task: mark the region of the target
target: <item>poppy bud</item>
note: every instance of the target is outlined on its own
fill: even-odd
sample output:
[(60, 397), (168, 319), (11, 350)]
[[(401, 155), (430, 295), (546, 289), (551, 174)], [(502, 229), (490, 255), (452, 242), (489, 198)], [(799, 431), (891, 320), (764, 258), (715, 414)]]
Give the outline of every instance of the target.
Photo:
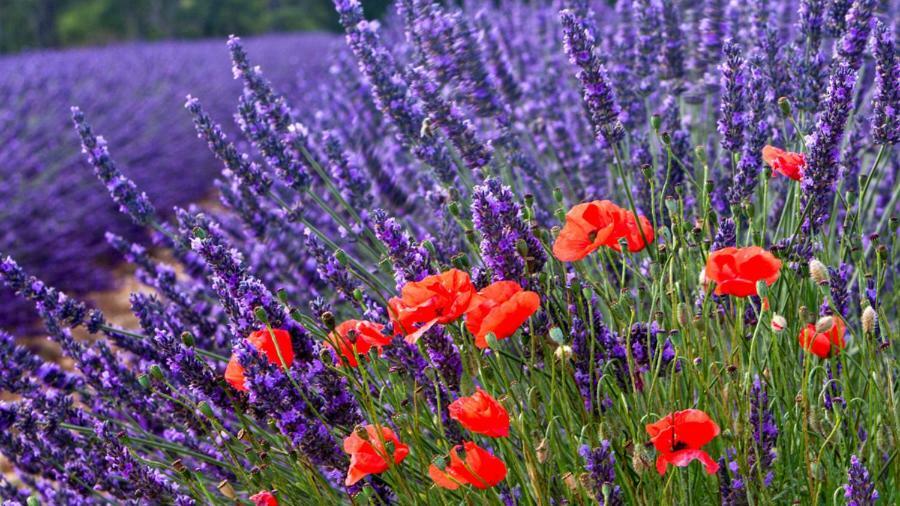
[(871, 306), (867, 306), (863, 311), (861, 319), (863, 331), (868, 334), (874, 333), (875, 327), (877, 320), (877, 313)]
[(815, 317), (809, 310), (806, 306), (801, 306), (798, 311), (801, 321), (801, 323), (805, 324), (814, 321)]
[(326, 329), (330, 330), (334, 329), (336, 324), (334, 316), (331, 311), (326, 311), (322, 313), (320, 318), (322, 322)]
[(761, 299), (765, 299), (767, 296), (767, 286), (765, 280), (760, 280), (756, 282), (757, 293)]
[(218, 489), (226, 498), (234, 500), (237, 496), (232, 486), (228, 480), (222, 480), (217, 486)]
[(823, 263), (816, 259), (811, 259), (809, 263), (809, 268), (810, 278), (819, 285), (823, 285), (829, 282), (829, 277), (827, 267)]
[(699, 145), (695, 147), (694, 152), (695, 150), (695, 155), (699, 160), (702, 164), (706, 164), (707, 160), (706, 151), (704, 147)]
[(258, 320), (263, 323), (268, 323), (268, 316), (264, 308), (260, 306), (254, 307), (254, 314), (257, 319)]
[(428, 240), (424, 240), (421, 244), (424, 249), (429, 252), (430, 257), (432, 258), (436, 258), (437, 256), (436, 250), (434, 245), (432, 241)]
[(288, 304), (288, 294), (286, 290), (282, 288), (282, 289), (277, 290), (276, 295), (279, 301), (283, 304)]
[(771, 321), (771, 328), (773, 332), (782, 332), (786, 328), (787, 324), (786, 320), (782, 315), (774, 314)]
[(353, 298), (358, 302), (362, 303), (364, 300), (363, 292), (360, 288), (356, 288), (353, 292)]
[(563, 194), (560, 188), (558, 187), (557, 187), (553, 189), (553, 197), (556, 202), (561, 203), (563, 202)]
[(203, 228), (199, 227), (195, 227), (192, 231), (193, 235), (197, 238), (202, 240), (207, 238), (207, 233)]
[(677, 316), (679, 324), (683, 326), (687, 326), (691, 321), (691, 312), (689, 308), (686, 303), (682, 302), (677, 305)]
[(40, 502), (39, 498), (35, 495), (32, 495), (27, 498), (26, 503), (27, 506), (40, 506)]
[(457, 201), (453, 201), (448, 204), (448, 210), (451, 215), (455, 217), (459, 217), (460, 215), (459, 204)]
[(819, 319), (816, 323), (815, 328), (817, 333), (825, 333), (831, 330), (834, 326), (834, 318), (830, 316), (826, 316)]
[(209, 418), (214, 418), (215, 415), (210, 405), (205, 401), (201, 401), (198, 405), (198, 409), (203, 415)]
[(164, 375), (161, 369), (157, 364), (150, 365), (149, 371), (150, 375), (155, 379), (162, 381), (166, 380), (165, 379)]
[(786, 117), (790, 117), (792, 113), (792, 107), (790, 102), (787, 97), (780, 97), (778, 100), (778, 105), (782, 113)]
[(641, 171), (645, 178), (649, 180), (653, 175), (652, 165), (648, 164), (642, 164), (640, 168)]
[(150, 383), (149, 378), (145, 375), (143, 374), (137, 377), (139, 383), (143, 388), (148, 389), (150, 388)]
[(187, 470), (186, 466), (184, 464), (181, 459), (176, 459), (172, 464), (172, 468), (176, 471), (181, 473)]
[(662, 132), (661, 135), (661, 139), (664, 145), (669, 146), (671, 145), (671, 137), (669, 132)]
[(334, 253), (334, 257), (338, 262), (342, 266), (346, 266), (348, 263), (348, 258), (345, 252), (341, 249), (337, 249)]
[(183, 332), (181, 335), (181, 339), (183, 344), (188, 347), (193, 347), (195, 343), (194, 336), (189, 332)]
[(704, 290), (707, 290), (710, 282), (706, 275), (706, 270), (704, 267), (700, 272), (698, 278), (699, 285), (702, 286)]
[(658, 114), (652, 114), (650, 122), (652, 127), (654, 131), (658, 131), (661, 125), (662, 121), (661, 116)]
[(494, 349), (499, 345), (499, 342), (493, 332), (489, 332), (485, 337), (485, 339), (487, 343), (489, 348)]
[(565, 345), (561, 345), (556, 348), (554, 353), (555, 357), (559, 360), (564, 361), (568, 360), (572, 357), (573, 351), (571, 346)]
[(469, 265), (468, 264), (468, 260), (466, 256), (462, 254), (458, 254), (451, 258), (451, 262), (454, 267), (461, 270), (467, 270)]

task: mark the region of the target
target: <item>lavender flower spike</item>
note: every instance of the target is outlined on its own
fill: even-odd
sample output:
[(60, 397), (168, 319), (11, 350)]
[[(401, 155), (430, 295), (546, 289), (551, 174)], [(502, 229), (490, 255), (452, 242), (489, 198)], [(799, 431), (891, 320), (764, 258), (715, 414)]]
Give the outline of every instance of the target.
[(862, 464), (856, 455), (852, 455), (850, 468), (848, 470), (848, 483), (844, 484), (845, 496), (848, 506), (870, 506), (875, 504), (879, 497), (878, 491), (875, 488), (868, 471)]
[(848, 63), (851, 68), (855, 71), (859, 70), (871, 27), (872, 12), (876, 4), (876, 0), (855, 0), (846, 16), (846, 31), (838, 42), (836, 47), (837, 59)]
[(592, 449), (586, 445), (580, 446), (579, 455), (585, 459), (585, 468), (588, 472), (591, 480), (591, 490), (595, 498), (601, 506), (611, 506), (624, 504), (619, 486), (615, 484), (615, 458), (609, 441), (603, 440), (599, 447)]
[(156, 222), (155, 210), (148, 197), (145, 193), (139, 191), (134, 182), (123, 175), (110, 157), (105, 139), (101, 136), (96, 136), (86, 122), (83, 114), (78, 107), (71, 107), (72, 118), (82, 143), (82, 150), (93, 167), (97, 176), (105, 183), (112, 198), (119, 206), (121, 212), (131, 217), (133, 221), (139, 225), (148, 225)]
[(718, 131), (721, 136), (721, 144), (724, 149), (733, 153), (739, 151), (742, 145), (744, 122), (744, 64), (739, 44), (729, 39), (724, 45), (723, 50), (726, 60), (720, 65), (724, 91), (720, 107), (721, 111), (721, 116), (718, 122)]
[(808, 165), (803, 175), (801, 186), (803, 193), (803, 206), (810, 205), (808, 217), (804, 225), (804, 232), (815, 232), (828, 221), (838, 175), (838, 156), (841, 142), (850, 110), (856, 73), (847, 62), (838, 62), (832, 70), (824, 103), (817, 119), (815, 131), (809, 136), (807, 143), (809, 147)]
[(884, 145), (900, 143), (900, 119), (898, 119), (898, 108), (900, 108), (900, 62), (896, 54), (890, 30), (881, 20), (876, 20), (873, 37), (876, 66), (876, 87), (873, 101), (872, 136), (876, 143)]
[(614, 93), (605, 75), (605, 70), (599, 57), (594, 53), (595, 39), (586, 21), (571, 10), (565, 9), (559, 12), (563, 27), (564, 47), (572, 63), (579, 67), (576, 75), (583, 87), (583, 100), (591, 124), (598, 139), (602, 137), (610, 144), (624, 138), (624, 129), (619, 119), (619, 110)]

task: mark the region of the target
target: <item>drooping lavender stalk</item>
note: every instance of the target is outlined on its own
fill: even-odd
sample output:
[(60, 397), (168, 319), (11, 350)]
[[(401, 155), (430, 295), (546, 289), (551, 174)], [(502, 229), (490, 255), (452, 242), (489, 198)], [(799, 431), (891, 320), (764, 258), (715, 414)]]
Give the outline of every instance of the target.
[(71, 107), (72, 117), (77, 132), (81, 139), (83, 152), (94, 169), (97, 176), (106, 186), (112, 198), (119, 206), (120, 211), (130, 217), (138, 225), (150, 225), (158, 222), (155, 209), (146, 194), (139, 191), (134, 182), (123, 175), (110, 156), (105, 139), (101, 136), (96, 136), (85, 120), (84, 115), (77, 107)]
[(605, 70), (599, 58), (595, 53), (595, 39), (584, 19), (580, 17), (570, 10), (562, 10), (559, 15), (562, 22), (565, 49), (572, 63), (578, 67), (576, 76), (582, 84), (583, 102), (596, 137), (605, 139), (609, 143), (615, 143), (624, 136), (624, 130), (618, 116), (619, 112), (614, 93), (605, 75)]
[(898, 116), (900, 108), (900, 60), (897, 56), (890, 30), (880, 19), (876, 19), (874, 31), (874, 49), (876, 66), (875, 89), (872, 108), (872, 137), (877, 144), (890, 145), (900, 142), (900, 120)]
[(586, 445), (582, 445), (579, 449), (579, 454), (585, 461), (585, 470), (589, 473), (590, 481), (590, 489), (596, 501), (602, 506), (616, 506), (624, 504), (621, 489), (615, 482), (615, 457), (610, 442), (602, 439), (600, 446), (592, 449)]
[(838, 161), (839, 151), (851, 105), (856, 73), (847, 62), (839, 61), (833, 66), (829, 81), (827, 93), (823, 103), (822, 109), (817, 118), (815, 130), (811, 133), (807, 142), (809, 153), (801, 184), (803, 192), (802, 206), (810, 205), (808, 217), (804, 223), (804, 232), (815, 233), (828, 221), (838, 175)]
[(441, 97), (439, 88), (433, 79), (428, 76), (424, 68), (413, 68), (409, 70), (411, 87), (423, 103), (432, 124), (441, 130), (459, 152), (467, 167), (476, 174), (492, 160), (492, 148), (480, 140), (471, 122), (465, 118), (455, 105)]
[(743, 143), (743, 135), (745, 123), (744, 110), (745, 103), (744, 94), (745, 83), (744, 70), (744, 60), (742, 56), (740, 47), (734, 40), (726, 40), (723, 49), (725, 60), (719, 67), (722, 74), (722, 83), (723, 93), (721, 99), (720, 110), (721, 114), (717, 126), (723, 149), (735, 153), (739, 152)]
[(856, 455), (852, 455), (848, 472), (848, 482), (844, 485), (845, 497), (848, 501), (848, 505), (857, 506), (874, 506), (879, 498), (879, 494), (870, 476), (868, 471), (860, 460)]

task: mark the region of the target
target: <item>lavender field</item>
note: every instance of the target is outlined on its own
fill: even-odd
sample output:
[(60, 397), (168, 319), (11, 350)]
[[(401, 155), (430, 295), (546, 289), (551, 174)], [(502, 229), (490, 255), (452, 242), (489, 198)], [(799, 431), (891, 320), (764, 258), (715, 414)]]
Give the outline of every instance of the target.
[[(437, 3), (398, 0), (384, 19), (370, 20), (357, 0), (333, 0), (345, 36), (311, 35), (131, 46), (21, 55), (0, 59), (2, 212), (0, 279), (12, 295), (0, 303), (0, 449), (12, 469), (0, 482), (4, 504), (207, 504), (640, 505), (900, 504), (900, 401), (897, 305), (900, 300), (900, 64), (897, 54), (898, 0), (655, 0)], [(124, 327), (97, 305), (96, 291), (112, 287), (124, 271), (142, 286), (127, 298), (137, 324)], [(63, 352), (66, 363), (47, 362), (16, 341), (35, 329)]]

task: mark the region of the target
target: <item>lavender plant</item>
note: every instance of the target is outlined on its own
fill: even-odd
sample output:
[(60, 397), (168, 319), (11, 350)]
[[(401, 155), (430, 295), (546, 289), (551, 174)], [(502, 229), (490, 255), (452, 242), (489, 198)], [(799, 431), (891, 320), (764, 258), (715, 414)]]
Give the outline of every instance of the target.
[(217, 205), (203, 200), (175, 207), (127, 170), (134, 160), (119, 157), (116, 134), (92, 102), (82, 103), (72, 117), (86, 159), (117, 207), (148, 235), (105, 235), (147, 290), (130, 295), (137, 328), (124, 328), (3, 252), (0, 280), (36, 308), (49, 336), (74, 365), (72, 371), (45, 362), (0, 332), (0, 385), (9, 394), (0, 406), (0, 451), (14, 467), (0, 494), (10, 504), (466, 504), (890, 504), (900, 499), (897, 326), (900, 186), (896, 131), (896, 57), (890, 31), (898, 6), (874, 2), (676, 2), (652, 0), (547, 4), (473, 2), (454, 5), (404, 0), (384, 23), (367, 19), (357, 0), (334, 0), (347, 39), (323, 74), (302, 80), (302, 98), (271, 73), (264, 51), (233, 36), (227, 41), (237, 98), (231, 118), (202, 87), (183, 91), (181, 119), (217, 163)]

